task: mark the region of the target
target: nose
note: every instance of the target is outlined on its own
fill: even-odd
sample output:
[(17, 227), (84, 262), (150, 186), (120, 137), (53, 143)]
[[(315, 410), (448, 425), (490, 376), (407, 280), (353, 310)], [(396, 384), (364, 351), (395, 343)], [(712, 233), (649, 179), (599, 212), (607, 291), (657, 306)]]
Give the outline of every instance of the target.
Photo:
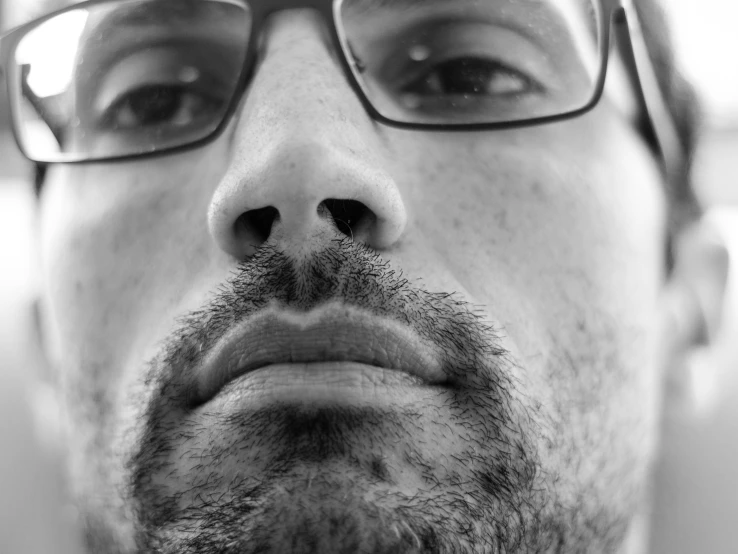
[(345, 236), (379, 250), (391, 248), (400, 238), (406, 225), (407, 215), (397, 185), (386, 171), (376, 128), (348, 83), (329, 42), (323, 22), (312, 12), (293, 11), (274, 14), (264, 32), (263, 50), (260, 61), (229, 138), (231, 153), (229, 165), (211, 200), (208, 216), (210, 233), (218, 246), (233, 257), (243, 259), (253, 255), (259, 246), (270, 239), (285, 249), (302, 251), (320, 246), (319, 242)]

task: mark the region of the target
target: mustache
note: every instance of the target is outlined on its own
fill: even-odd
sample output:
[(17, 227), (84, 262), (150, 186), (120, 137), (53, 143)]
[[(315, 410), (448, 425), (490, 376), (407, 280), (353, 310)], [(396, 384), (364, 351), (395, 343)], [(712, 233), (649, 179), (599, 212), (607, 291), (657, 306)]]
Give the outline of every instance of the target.
[(288, 255), (272, 243), (264, 243), (251, 258), (239, 263), (228, 280), (219, 287), (205, 305), (180, 319), (177, 330), (165, 341), (159, 363), (149, 364), (161, 373), (148, 376), (145, 381), (158, 380), (161, 389), (166, 388), (170, 399), (175, 395), (181, 405), (187, 405), (195, 393), (187, 387), (194, 369), (222, 337), (236, 325), (266, 309), (275, 307), (306, 312), (324, 303), (337, 301), (375, 315), (393, 319), (412, 328), (417, 334), (440, 347), (443, 368), (452, 386), (492, 390), (511, 386), (499, 363), (507, 353), (499, 343), (498, 331), (483, 318), (481, 309), (460, 298), (453, 292), (430, 292), (420, 283), (413, 283), (370, 248), (347, 237), (333, 239), (322, 249), (300, 259)]

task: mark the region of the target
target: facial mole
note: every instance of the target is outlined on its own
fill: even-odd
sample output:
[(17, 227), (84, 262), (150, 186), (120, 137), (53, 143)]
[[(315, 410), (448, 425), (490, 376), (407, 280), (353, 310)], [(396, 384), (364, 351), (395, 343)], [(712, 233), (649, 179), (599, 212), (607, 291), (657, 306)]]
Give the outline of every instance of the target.
[(390, 482), (391, 478), (386, 464), (383, 457), (378, 456), (374, 456), (370, 463), (370, 469), (372, 477), (382, 482)]

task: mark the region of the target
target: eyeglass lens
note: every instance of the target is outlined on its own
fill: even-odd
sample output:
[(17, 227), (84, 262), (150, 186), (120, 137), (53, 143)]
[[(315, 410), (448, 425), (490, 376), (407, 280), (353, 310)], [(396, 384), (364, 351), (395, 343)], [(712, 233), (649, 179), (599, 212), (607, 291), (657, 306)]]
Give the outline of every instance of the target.
[(473, 124), (510, 122), (568, 113), (586, 106), (593, 97), (601, 68), (598, 3), (590, 0), (344, 0), (341, 5), (342, 40), (355, 61), (354, 72), (364, 91), (378, 111), (388, 119), (421, 124)]
[[(129, 156), (191, 144), (209, 136), (221, 125), (235, 94), (247, 54), (253, 18), (248, 4), (226, 0), (126, 0), (87, 6), (62, 13), (33, 28), (19, 42), (13, 56), (11, 91), (19, 137), (28, 155), (36, 160), (89, 159)], [(456, 125), (511, 122), (567, 113), (585, 107), (593, 97), (601, 70), (598, 2), (594, 0), (340, 0), (333, 6), (341, 45), (361, 89), (378, 112), (389, 119), (404, 123)]]

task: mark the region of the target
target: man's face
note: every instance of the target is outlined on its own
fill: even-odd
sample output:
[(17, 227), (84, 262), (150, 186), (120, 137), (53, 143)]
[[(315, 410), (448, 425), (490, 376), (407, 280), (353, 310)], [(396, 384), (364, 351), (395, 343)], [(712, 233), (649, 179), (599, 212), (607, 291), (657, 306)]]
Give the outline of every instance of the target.
[[(44, 279), (43, 310), (51, 361), (56, 367), (69, 420), (72, 478), (92, 546), (109, 551), (214, 552), (618, 552), (645, 498), (647, 475), (656, 446), (660, 390), (656, 304), (664, 279), (665, 203), (656, 163), (634, 128), (607, 96), (587, 115), (554, 124), (490, 132), (426, 132), (395, 129), (373, 122), (347, 83), (319, 17), (307, 10), (276, 13), (265, 32), (262, 61), (229, 129), (212, 144), (186, 153), (120, 163), (52, 166), (41, 198), (40, 237)], [(344, 360), (334, 365), (295, 363), (265, 368), (218, 387), (252, 358), (266, 362)], [(428, 382), (345, 360), (372, 361), (385, 366), (402, 362), (436, 377)]]

